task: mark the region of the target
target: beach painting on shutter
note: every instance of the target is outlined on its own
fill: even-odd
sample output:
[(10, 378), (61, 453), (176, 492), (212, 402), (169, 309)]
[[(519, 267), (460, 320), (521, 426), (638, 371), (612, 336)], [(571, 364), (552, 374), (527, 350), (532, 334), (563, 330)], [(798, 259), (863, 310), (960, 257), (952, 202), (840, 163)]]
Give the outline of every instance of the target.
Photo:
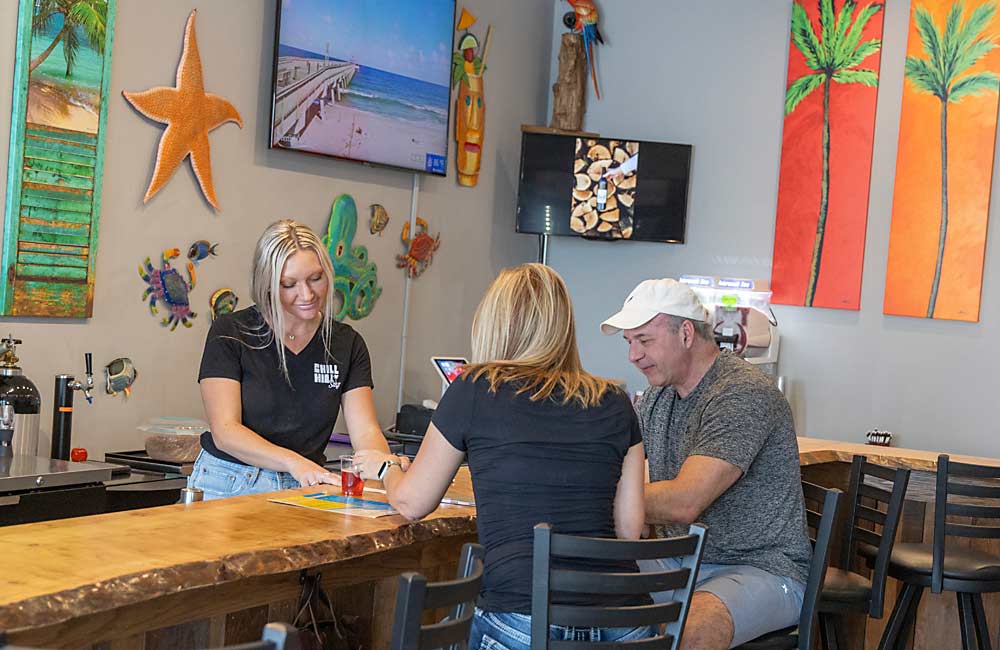
[(94, 280), (111, 58), (116, 0), (20, 0), (16, 40), (16, 53), (2, 259), (3, 281), (0, 285), (0, 315), (82, 318), (92, 317)]
[(773, 303), (854, 310), (859, 309), (865, 243), (884, 12), (883, 3), (846, 0), (797, 1), (793, 2), (777, 208), (771, 282)]
[(1000, 59), (1000, 13), (995, 1), (915, 0), (912, 6), (908, 33), (883, 312), (890, 315), (978, 322), (998, 114)]

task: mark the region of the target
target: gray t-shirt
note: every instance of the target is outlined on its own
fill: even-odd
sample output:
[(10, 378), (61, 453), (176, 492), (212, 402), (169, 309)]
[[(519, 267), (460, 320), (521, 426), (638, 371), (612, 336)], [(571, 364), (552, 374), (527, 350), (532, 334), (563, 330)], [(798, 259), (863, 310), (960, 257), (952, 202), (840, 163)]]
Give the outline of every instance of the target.
[[(710, 564), (748, 564), (776, 575), (806, 582), (812, 550), (807, 533), (796, 436), (788, 403), (770, 378), (747, 362), (726, 351), (721, 353), (695, 389), (682, 400), (672, 387), (650, 387), (637, 405), (652, 482), (675, 479), (685, 459), (693, 455), (717, 458), (733, 464), (744, 474), (697, 518), (709, 528), (703, 561)], [(686, 534), (687, 527), (661, 526), (660, 535)]]

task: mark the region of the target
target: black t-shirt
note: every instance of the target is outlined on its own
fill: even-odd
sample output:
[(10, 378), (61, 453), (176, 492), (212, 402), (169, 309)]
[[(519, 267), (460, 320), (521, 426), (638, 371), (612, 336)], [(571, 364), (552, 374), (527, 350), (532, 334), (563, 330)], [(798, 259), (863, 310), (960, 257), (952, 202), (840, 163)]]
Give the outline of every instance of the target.
[[(628, 398), (620, 391), (609, 391), (598, 406), (583, 409), (576, 400), (564, 405), (556, 399), (531, 402), (529, 393), (516, 394), (516, 385), (504, 384), (494, 394), (483, 377), (474, 382), (464, 377), (454, 382), (443, 396), (432, 421), (454, 448), (467, 453), (476, 501), (479, 542), (485, 547), (485, 570), (478, 605), (486, 611), (530, 614), (531, 598), (533, 526), (541, 522), (551, 523), (556, 533), (615, 538), (614, 501), (624, 458), (630, 446), (642, 443), (639, 424)], [(637, 570), (634, 563), (610, 562), (587, 563), (554, 559), (553, 566), (620, 572)], [(555, 594), (553, 601), (564, 604), (641, 604), (650, 601), (641, 598), (589, 597), (566, 598)]]
[[(206, 378), (227, 378), (241, 382), (242, 424), (273, 444), (295, 451), (319, 464), (324, 463), (324, 451), (339, 413), (342, 395), (355, 388), (372, 386), (370, 355), (362, 336), (348, 325), (334, 322), (329, 356), (325, 353), (320, 327), (305, 348), (297, 355), (285, 348), (285, 357), (291, 385), (284, 379), (274, 341), (270, 339), (269, 330), (255, 306), (217, 318), (208, 335), (200, 367), (199, 382)], [(209, 432), (201, 437), (202, 448), (216, 457), (233, 462), (242, 462), (217, 448)]]

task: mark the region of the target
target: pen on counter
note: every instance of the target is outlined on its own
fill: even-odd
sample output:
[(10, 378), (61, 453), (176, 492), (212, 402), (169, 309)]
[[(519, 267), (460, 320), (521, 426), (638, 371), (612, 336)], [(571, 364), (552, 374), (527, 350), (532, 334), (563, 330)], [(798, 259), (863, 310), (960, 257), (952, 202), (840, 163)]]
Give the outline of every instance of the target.
[(475, 502), (462, 500), (446, 497), (441, 498), (441, 504), (447, 504), (463, 506), (475, 507)]

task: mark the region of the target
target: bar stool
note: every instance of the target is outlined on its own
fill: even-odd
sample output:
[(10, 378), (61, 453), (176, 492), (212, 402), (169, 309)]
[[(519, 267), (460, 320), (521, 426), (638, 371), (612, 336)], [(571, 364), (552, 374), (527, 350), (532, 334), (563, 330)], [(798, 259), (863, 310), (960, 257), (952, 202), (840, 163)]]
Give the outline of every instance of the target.
[[(838, 568), (832, 567), (827, 569), (818, 607), (821, 636), (824, 650), (837, 650), (840, 644), (838, 633), (842, 613), (861, 613), (876, 619), (883, 617), (885, 588), (890, 559), (894, 544), (910, 474), (908, 469), (893, 469), (868, 462), (866, 456), (853, 456), (847, 500), (847, 525)], [(850, 569), (857, 558), (867, 562), (874, 560), (871, 578)], [(864, 482), (867, 475), (891, 482), (891, 492)], [(885, 512), (881, 510), (880, 505), (885, 505)], [(880, 527), (881, 533), (874, 529)]]
[[(688, 535), (661, 539), (626, 540), (584, 537), (553, 533), (550, 524), (542, 523), (534, 527), (531, 621), (531, 650), (562, 650), (596, 648), (603, 650), (638, 648), (662, 650), (675, 650), (679, 645), (702, 555), (706, 528), (697, 524), (690, 526)], [(549, 640), (549, 625), (584, 627), (637, 627), (654, 625), (661, 630), (658, 636), (615, 643), (567, 640)], [(552, 569), (552, 557), (580, 559), (629, 561), (676, 558), (682, 563), (679, 569), (653, 572), (633, 573)], [(613, 595), (641, 595), (673, 589), (674, 600), (664, 603), (625, 607), (560, 605), (551, 603), (552, 591), (562, 594)]]
[[(459, 647), (464, 648), (468, 639), (474, 613), (474, 603), (479, 593), (483, 574), (484, 548), (478, 544), (465, 543), (462, 548), (458, 569), (458, 576), (456, 580), (433, 583), (428, 583), (424, 576), (411, 572), (400, 575), (390, 650), (428, 650), (440, 648)], [(451, 608), (450, 615), (442, 622), (425, 625), (420, 625), (424, 610)]]
[[(837, 510), (843, 494), (839, 489), (829, 489), (803, 481), (802, 485), (805, 502), (808, 527), (815, 530), (815, 536), (810, 538), (813, 543), (813, 556), (811, 561), (798, 625), (775, 631), (747, 642), (737, 647), (737, 650), (813, 650), (816, 638), (816, 622), (819, 598), (829, 563), (831, 541), (837, 515)], [(810, 509), (810, 502), (818, 504), (820, 510)]]
[[(879, 646), (881, 650), (897, 648), (905, 641), (908, 629), (913, 625), (923, 590), (930, 585), (932, 593), (940, 593), (944, 590), (956, 592), (963, 650), (992, 647), (982, 600), (982, 593), (1000, 592), (1000, 556), (974, 549), (951, 546), (946, 548), (946, 537), (982, 538), (991, 539), (1000, 538), (1000, 526), (990, 526), (950, 523), (946, 517), (970, 517), (976, 519), (1000, 519), (1000, 484), (984, 485), (951, 479), (1000, 479), (1000, 468), (966, 463), (951, 462), (949, 455), (938, 456), (936, 484), (933, 543), (929, 544), (897, 544), (891, 556), (889, 575), (904, 583)], [(972, 502), (969, 498), (953, 501), (952, 496), (975, 498), (979, 503)]]

